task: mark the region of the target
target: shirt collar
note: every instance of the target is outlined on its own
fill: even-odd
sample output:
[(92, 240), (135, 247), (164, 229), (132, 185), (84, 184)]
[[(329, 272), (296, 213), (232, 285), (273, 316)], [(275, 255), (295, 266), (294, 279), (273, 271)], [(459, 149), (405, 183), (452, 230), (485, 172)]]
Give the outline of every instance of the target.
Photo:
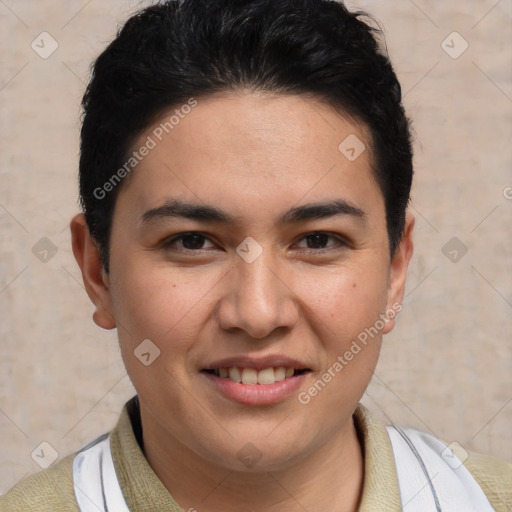
[(361, 501), (359, 512), (372, 512), (376, 510), (390, 512), (402, 512), (402, 508), (397, 474), (393, 452), (389, 437), (385, 428), (371, 412), (360, 403), (354, 412), (354, 420), (355, 426), (363, 445), (364, 463), (365, 474)]

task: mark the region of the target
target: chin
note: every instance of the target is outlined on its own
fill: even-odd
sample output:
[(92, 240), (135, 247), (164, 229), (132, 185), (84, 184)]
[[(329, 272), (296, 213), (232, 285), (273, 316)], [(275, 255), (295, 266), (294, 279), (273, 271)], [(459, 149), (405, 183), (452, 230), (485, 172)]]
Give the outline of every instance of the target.
[[(272, 437), (266, 433), (268, 429), (260, 429), (260, 436), (238, 434), (229, 439), (228, 444), (224, 438), (222, 445), (217, 444), (213, 438), (209, 444), (204, 444), (204, 438), (202, 438), (202, 446), (195, 451), (203, 458), (216, 465), (231, 471), (254, 473), (285, 470), (307, 457), (308, 453), (314, 450), (314, 447), (309, 448), (299, 436), (293, 436), (288, 433), (285, 437), (281, 436)], [(214, 453), (211, 449), (212, 445), (219, 447)], [(268, 432), (272, 431), (271, 427)]]

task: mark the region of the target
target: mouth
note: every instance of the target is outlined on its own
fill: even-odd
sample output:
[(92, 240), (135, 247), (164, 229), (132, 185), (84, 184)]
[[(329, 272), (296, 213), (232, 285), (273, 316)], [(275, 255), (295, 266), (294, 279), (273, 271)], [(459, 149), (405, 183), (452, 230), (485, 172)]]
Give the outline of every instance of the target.
[(257, 385), (266, 386), (275, 384), (312, 371), (307, 368), (297, 368), (280, 366), (278, 367), (269, 367), (260, 369), (234, 366), (236, 367), (226, 367), (207, 369), (203, 369), (202, 372), (237, 383), (248, 385)]
[(200, 374), (204, 376), (207, 389), (215, 392), (224, 398), (244, 405), (257, 406), (274, 405), (288, 401), (303, 387), (306, 386), (309, 375), (315, 371), (313, 366), (284, 354), (272, 354), (255, 356), (248, 353), (216, 360), (201, 369)]

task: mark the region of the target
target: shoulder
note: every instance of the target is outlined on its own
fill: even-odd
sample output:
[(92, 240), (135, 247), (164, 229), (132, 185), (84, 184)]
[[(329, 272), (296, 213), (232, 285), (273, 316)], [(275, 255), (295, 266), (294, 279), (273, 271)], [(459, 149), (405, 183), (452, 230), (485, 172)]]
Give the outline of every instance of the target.
[(75, 498), (73, 482), (73, 461), (76, 454), (70, 454), (50, 468), (31, 475), (19, 482), (5, 494), (0, 497), (0, 511), (5, 512), (18, 512), (22, 510), (26, 512), (80, 512)]
[(469, 451), (464, 464), (483, 491), (497, 512), (510, 512), (512, 509), (512, 465), (499, 459), (492, 457)]
[[(386, 427), (398, 454), (400, 449), (399, 445), (405, 448), (405, 452), (415, 452), (415, 456), (429, 469), (435, 468), (435, 473), (443, 476), (433, 487), (440, 485), (439, 491), (443, 492), (443, 487), (451, 487), (450, 494), (458, 484), (462, 484), (468, 491), (477, 485), (483, 493), (496, 512), (510, 512), (512, 508), (512, 465), (502, 460), (466, 450), (457, 443), (447, 444), (431, 435), (412, 428), (400, 428), (393, 426)], [(412, 469), (412, 464), (408, 464), (406, 471)], [(476, 496), (474, 492), (468, 492), (468, 496)]]

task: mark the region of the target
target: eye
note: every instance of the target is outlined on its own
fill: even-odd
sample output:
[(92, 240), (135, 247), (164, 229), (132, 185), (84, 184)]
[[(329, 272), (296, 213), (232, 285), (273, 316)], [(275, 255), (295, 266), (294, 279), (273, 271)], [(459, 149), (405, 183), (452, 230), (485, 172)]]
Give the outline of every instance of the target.
[[(336, 246), (340, 247), (344, 247), (348, 245), (346, 241), (337, 236), (328, 233), (322, 232), (313, 232), (303, 237), (300, 241), (306, 241), (307, 247), (302, 247), (303, 249), (315, 251), (316, 252), (320, 250), (330, 250), (336, 248)], [(329, 239), (333, 239), (336, 243), (327, 247), (325, 247)]]
[[(204, 235), (198, 232), (189, 232), (174, 236), (166, 240), (162, 243), (162, 247), (166, 250), (170, 250), (198, 252), (205, 249), (204, 244), (206, 242), (210, 242), (208, 238)], [(181, 247), (177, 246), (177, 242), (181, 242)]]
[[(168, 251), (195, 252), (199, 252), (214, 248), (216, 246), (206, 236), (199, 232), (189, 232), (173, 236), (165, 240), (161, 245), (164, 250)], [(338, 236), (323, 232), (312, 232), (302, 237), (296, 246), (300, 249), (308, 251), (317, 252), (331, 250), (348, 246), (347, 242)], [(335, 243), (328, 245), (329, 239), (334, 240)], [(205, 247), (205, 243), (211, 244), (210, 247)], [(307, 247), (299, 245), (305, 242)]]

